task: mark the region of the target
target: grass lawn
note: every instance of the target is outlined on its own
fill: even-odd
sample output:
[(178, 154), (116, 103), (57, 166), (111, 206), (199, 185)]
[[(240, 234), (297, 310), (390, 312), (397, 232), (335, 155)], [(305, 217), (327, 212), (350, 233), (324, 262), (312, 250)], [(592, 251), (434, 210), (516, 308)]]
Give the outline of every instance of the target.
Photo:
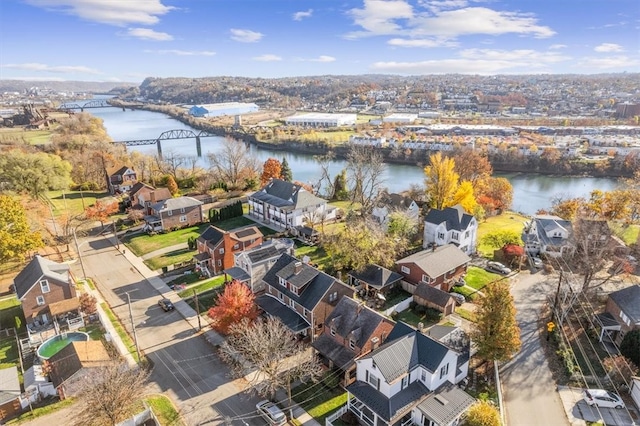
[(168, 253), (145, 260), (144, 263), (152, 270), (157, 270), (163, 267), (191, 260), (194, 254), (197, 254), (197, 251), (186, 248), (172, 251)]
[(23, 142), (25, 142), (31, 145), (39, 145), (48, 143), (52, 132), (49, 130), (26, 130), (23, 128), (4, 128), (0, 130), (0, 141), (6, 144), (17, 144)]
[(89, 324), (84, 327), (80, 327), (79, 331), (85, 332), (89, 335), (91, 340), (101, 340), (105, 333), (105, 330), (98, 321), (95, 323)]
[(193, 297), (194, 289), (198, 295), (198, 307), (201, 314), (205, 312), (214, 305), (216, 300), (222, 289), (224, 282), (224, 275), (221, 275), (189, 287), (177, 294), (182, 298), (194, 309), (196, 309), (195, 300)]
[(471, 300), (474, 300), (477, 295), (478, 290), (468, 287), (454, 287), (451, 291), (464, 295), (467, 299)]
[(293, 399), (301, 405), (315, 420), (324, 425), (326, 417), (331, 414), (346, 403), (347, 399), (347, 393), (339, 388), (329, 389), (319, 382), (317, 383), (310, 383), (302, 384), (292, 389), (292, 393)]
[(139, 363), (140, 361), (137, 355), (135, 345), (133, 341), (129, 335), (116, 316), (107, 304), (103, 302), (100, 305), (103, 310), (104, 311), (114, 327), (117, 333), (120, 337), (123, 343), (135, 361)]
[(638, 239), (640, 232), (640, 225), (630, 225), (626, 226), (616, 223), (610, 222), (610, 226), (614, 234), (623, 240), (625, 244), (630, 245), (636, 243)]
[(68, 211), (71, 214), (79, 214), (84, 212), (85, 208), (95, 204), (96, 200), (109, 197), (113, 197), (107, 192), (77, 191), (64, 191), (64, 196), (62, 191), (49, 191), (47, 194), (48, 199), (52, 202), (53, 206), (54, 215), (59, 216)]
[(466, 309), (457, 307), (455, 311), (459, 316), (469, 321), (474, 322), (476, 321), (476, 317), (474, 312), (467, 310)]
[[(324, 249), (318, 245), (314, 246), (301, 245), (295, 249), (295, 256), (301, 260), (305, 255), (310, 257), (312, 263), (317, 264), (319, 270), (325, 270), (329, 263), (331, 259)], [(303, 244), (296, 241), (296, 245)]]
[(199, 225), (161, 234), (152, 235), (142, 234), (138, 234), (131, 236), (127, 236), (123, 239), (125, 244), (132, 252), (138, 256), (142, 256), (153, 251), (179, 244), (186, 243), (189, 237), (193, 236), (197, 237), (210, 225), (206, 223)]
[(2, 369), (14, 366), (19, 366), (20, 364), (19, 356), (18, 345), (14, 336), (12, 335), (7, 336), (3, 333), (2, 337), (0, 337), (0, 369)]
[(417, 328), (418, 324), (421, 323), (426, 327), (429, 327), (438, 323), (438, 320), (432, 320), (426, 318), (426, 314), (419, 315), (415, 313), (413, 309), (407, 309), (399, 313), (395, 319), (395, 320), (404, 322), (412, 326)]
[(69, 406), (76, 402), (74, 398), (69, 398), (61, 401), (58, 400), (52, 403), (48, 403), (47, 400), (43, 402), (47, 404), (41, 407), (34, 407), (33, 411), (28, 411), (22, 414), (16, 418), (11, 420), (6, 423), (8, 425), (12, 425), (25, 424), (29, 422), (35, 418), (47, 415), (58, 410)]
[(483, 257), (493, 258), (493, 251), (501, 247), (493, 247), (482, 243), (482, 237), (497, 230), (507, 230), (516, 232), (520, 235), (523, 229), (523, 222), (527, 221), (529, 218), (513, 212), (504, 212), (503, 214), (496, 216), (490, 217), (479, 223), (477, 239), (478, 243), (478, 251)]
[(237, 217), (217, 222), (211, 224), (223, 230), (227, 231), (241, 227), (252, 225), (256, 225), (256, 222), (244, 216), (239, 216)]
[(500, 275), (493, 273), (487, 271), (481, 268), (473, 266), (469, 266), (465, 278), (464, 278), (468, 286), (469, 286), (476, 290), (480, 290), (486, 286), (489, 283), (501, 277)]
[(174, 405), (169, 398), (163, 395), (153, 395), (145, 398), (145, 402), (151, 407), (154, 413), (158, 418), (159, 421), (162, 426), (183, 426), (184, 423)]
[[(26, 322), (20, 302), (14, 294), (8, 297), (0, 300), (0, 329), (17, 327), (19, 334), (26, 331)], [(16, 320), (17, 317), (20, 323), (18, 327)]]
[(184, 299), (187, 299), (193, 297), (194, 289), (198, 294), (219, 287), (224, 284), (224, 275), (220, 275), (200, 282), (198, 284), (190, 286), (184, 290), (178, 292), (178, 296)]

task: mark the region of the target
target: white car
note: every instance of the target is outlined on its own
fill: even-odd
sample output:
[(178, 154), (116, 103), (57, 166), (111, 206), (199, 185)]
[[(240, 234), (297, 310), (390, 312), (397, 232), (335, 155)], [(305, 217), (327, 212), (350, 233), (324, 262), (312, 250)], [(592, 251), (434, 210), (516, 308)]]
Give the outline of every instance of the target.
[(505, 275), (511, 274), (512, 270), (504, 265), (502, 263), (493, 261), (489, 261), (486, 265), (486, 269), (491, 272), (495, 272)]
[(267, 400), (263, 400), (256, 404), (256, 408), (259, 414), (267, 421), (269, 425), (276, 426), (286, 425), (287, 421), (286, 417), (283, 411), (276, 405), (272, 402)]
[(600, 389), (587, 389), (583, 391), (583, 397), (586, 403), (591, 406), (596, 405), (597, 407), (610, 408), (624, 408), (625, 404), (623, 400), (615, 393)]
[(542, 268), (543, 266), (543, 261), (538, 257), (532, 257), (532, 262), (534, 267), (538, 269)]

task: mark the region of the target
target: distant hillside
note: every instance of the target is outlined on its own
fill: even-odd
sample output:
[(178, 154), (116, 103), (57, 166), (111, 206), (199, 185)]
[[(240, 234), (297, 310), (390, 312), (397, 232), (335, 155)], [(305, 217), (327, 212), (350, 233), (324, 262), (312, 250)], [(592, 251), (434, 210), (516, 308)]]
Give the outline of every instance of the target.
[(69, 81), (35, 81), (13, 80), (0, 80), (0, 93), (5, 92), (23, 92), (31, 88), (36, 87), (43, 89), (49, 89), (60, 92), (82, 92), (105, 93), (117, 88), (124, 88), (137, 87), (140, 83), (108, 82)]

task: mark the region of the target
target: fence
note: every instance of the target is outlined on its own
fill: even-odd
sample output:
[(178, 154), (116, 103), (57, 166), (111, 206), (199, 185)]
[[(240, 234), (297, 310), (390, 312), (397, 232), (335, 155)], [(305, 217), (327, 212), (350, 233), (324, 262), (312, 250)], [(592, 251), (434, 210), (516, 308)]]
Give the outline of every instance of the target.
[(348, 411), (348, 407), (346, 403), (345, 405), (339, 408), (336, 412), (325, 418), (325, 426), (333, 426), (333, 422), (338, 419)]
[(417, 286), (409, 283), (406, 281), (402, 280), (401, 283), (401, 285), (403, 289), (404, 290), (411, 294), (414, 294)]
[(410, 297), (389, 308), (383, 312), (384, 315), (389, 316), (393, 311), (401, 312), (409, 308), (410, 304), (413, 300), (413, 296), (410, 296)]

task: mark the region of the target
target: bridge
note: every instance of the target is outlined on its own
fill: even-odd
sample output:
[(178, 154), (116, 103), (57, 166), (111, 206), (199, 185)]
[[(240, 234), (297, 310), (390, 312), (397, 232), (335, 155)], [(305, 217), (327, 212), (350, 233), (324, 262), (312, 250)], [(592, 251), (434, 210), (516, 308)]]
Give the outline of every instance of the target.
[(175, 129), (166, 131), (160, 134), (160, 136), (154, 139), (145, 139), (122, 141), (114, 141), (115, 144), (121, 144), (126, 146), (157, 145), (158, 156), (162, 157), (161, 141), (166, 140), (188, 139), (195, 138), (198, 157), (201, 157), (201, 144), (200, 137), (213, 137), (218, 135), (213, 134), (203, 131), (197, 133), (191, 130), (185, 129)]
[(84, 111), (84, 109), (99, 108), (109, 107), (113, 106), (109, 104), (107, 99), (99, 99), (95, 100), (91, 100), (83, 104), (73, 103), (65, 103), (61, 104), (58, 108), (59, 110), (68, 111), (79, 109), (80, 111)]

